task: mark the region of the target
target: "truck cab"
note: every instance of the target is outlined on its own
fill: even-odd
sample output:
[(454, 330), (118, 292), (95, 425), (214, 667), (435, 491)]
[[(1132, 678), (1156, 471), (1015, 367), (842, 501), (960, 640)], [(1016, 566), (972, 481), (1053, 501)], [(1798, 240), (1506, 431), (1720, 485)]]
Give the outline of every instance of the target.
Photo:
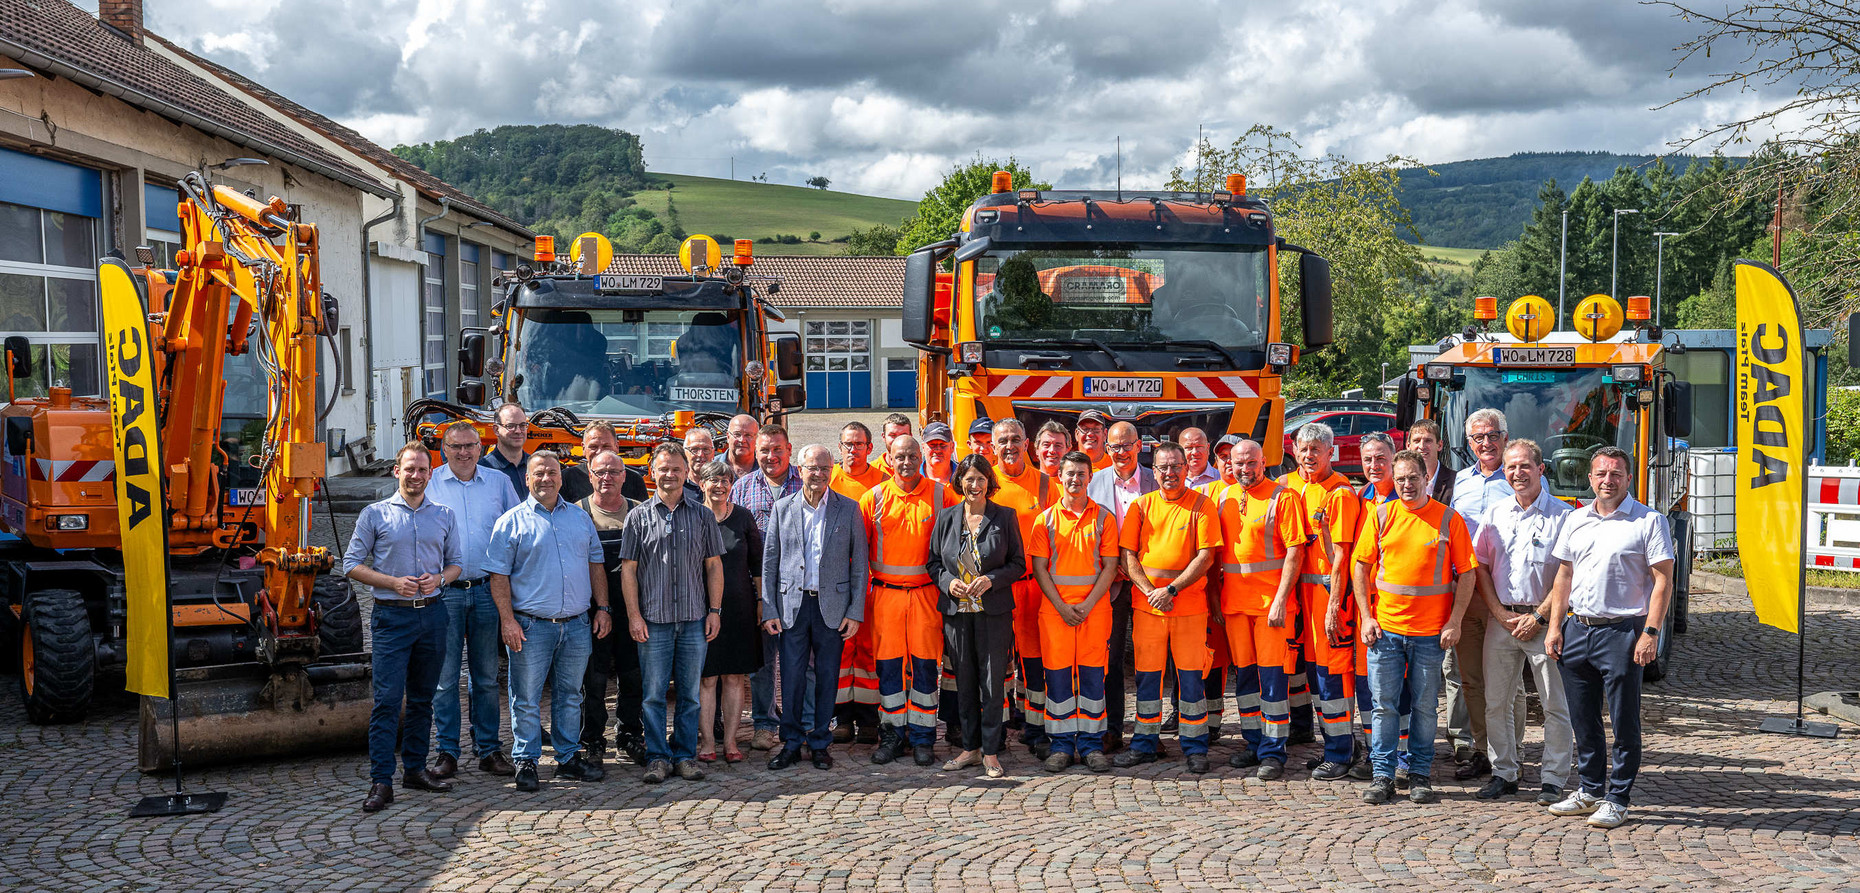
[[(1279, 462), (1284, 408), (1280, 379), (1301, 353), (1281, 329), (1279, 267), (1284, 252), (1301, 253), (1305, 350), (1331, 343), (1329, 262), (1275, 236), (1270, 208), (1245, 194), (1244, 177), (1231, 176), (1225, 190), (1204, 193), (1012, 190), (1007, 172), (996, 172), (993, 192), (972, 204), (953, 238), (918, 250), (907, 261), (903, 306), (903, 339), (919, 348), (920, 416), (964, 431), (977, 418), (1021, 420), (1031, 432), (1050, 419), (1074, 428), (1080, 413), (1091, 407), (1134, 425), (1146, 443), (1176, 439), (1187, 427), (1199, 427), (1213, 440), (1232, 432), (1263, 443), (1269, 464)], [(953, 265), (949, 274), (936, 271), (945, 260)]]

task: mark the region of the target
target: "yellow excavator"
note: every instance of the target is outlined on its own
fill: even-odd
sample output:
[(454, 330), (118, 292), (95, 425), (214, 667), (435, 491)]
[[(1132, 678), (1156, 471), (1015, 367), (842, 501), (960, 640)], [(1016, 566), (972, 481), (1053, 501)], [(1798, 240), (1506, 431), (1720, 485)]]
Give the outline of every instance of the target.
[[(140, 709), (140, 767), (149, 773), (171, 767), (176, 727), (187, 766), (358, 746), (364, 741), (372, 693), (359, 607), (328, 549), (309, 545), (311, 502), (325, 475), (325, 445), (317, 441), (317, 340), (336, 332), (336, 304), (321, 288), (317, 229), (278, 197), (263, 202), (195, 173), (180, 181), (183, 243), (172, 270), (153, 269), (151, 254), (134, 273), (148, 317), (168, 514), (169, 592), (175, 686), (172, 699), (144, 697)], [(127, 603), (114, 483), (114, 454), (109, 401), (52, 387), (45, 398), (15, 398), (0, 414), (0, 526), (19, 539), (0, 553), (0, 618), (14, 625), (26, 714), (37, 723), (71, 722), (85, 717), (99, 678), (114, 679), (128, 659)], [(256, 368), (267, 416), (257, 441), (241, 444), (223, 439), (222, 426), (229, 368)], [(31, 353), (22, 339), (7, 339), (4, 355), (13, 379), (30, 374)]]

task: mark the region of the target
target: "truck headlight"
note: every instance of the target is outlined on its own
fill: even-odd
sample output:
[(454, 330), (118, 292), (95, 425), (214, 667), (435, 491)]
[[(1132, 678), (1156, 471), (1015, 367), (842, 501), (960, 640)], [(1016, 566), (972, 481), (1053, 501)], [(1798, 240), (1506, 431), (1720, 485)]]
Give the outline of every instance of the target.
[(1275, 342), (1267, 345), (1266, 350), (1266, 361), (1268, 365), (1279, 366), (1291, 365), (1293, 358), (1293, 345), (1287, 343)]
[(54, 529), (62, 531), (80, 531), (88, 529), (88, 516), (82, 514), (48, 515), (48, 526)]

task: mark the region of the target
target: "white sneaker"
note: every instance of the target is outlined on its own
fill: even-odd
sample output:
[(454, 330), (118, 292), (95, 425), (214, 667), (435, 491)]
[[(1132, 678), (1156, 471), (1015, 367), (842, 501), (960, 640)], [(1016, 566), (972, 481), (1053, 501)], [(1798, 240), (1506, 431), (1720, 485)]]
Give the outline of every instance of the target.
[(1629, 808), (1613, 802), (1604, 800), (1599, 803), (1586, 821), (1589, 826), (1605, 829), (1611, 829), (1619, 826), (1625, 822)]
[(1587, 815), (1596, 812), (1601, 800), (1581, 790), (1573, 790), (1565, 799), (1547, 808), (1551, 814), (1564, 817)]

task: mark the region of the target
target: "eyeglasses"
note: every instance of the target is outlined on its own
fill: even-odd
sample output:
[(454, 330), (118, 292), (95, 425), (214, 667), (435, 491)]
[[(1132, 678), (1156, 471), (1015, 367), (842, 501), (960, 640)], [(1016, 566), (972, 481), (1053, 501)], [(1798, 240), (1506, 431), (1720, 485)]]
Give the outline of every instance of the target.
[(522, 430), (528, 427), (528, 422), (512, 424), (498, 423), (495, 427), (501, 430)]
[(868, 442), (849, 442), (843, 441), (839, 443), (843, 449), (852, 450), (870, 450), (872, 445)]
[(1106, 448), (1109, 452), (1122, 453), (1132, 451), (1138, 447), (1138, 443), (1129, 443), (1125, 444), (1108, 444)]
[(1170, 471), (1180, 471), (1185, 468), (1185, 464), (1175, 463), (1165, 463), (1161, 464), (1156, 464), (1152, 466), (1152, 470), (1158, 473)]
[(800, 467), (802, 471), (807, 472), (829, 473), (833, 470), (835, 466), (831, 465), (822, 466), (818, 465), (804, 465)]
[(443, 445), (447, 449), (462, 452), (471, 450), (479, 445), (475, 442), (470, 443), (447, 443)]
[(1501, 441), (1505, 439), (1505, 435), (1497, 432), (1470, 434), (1468, 436), (1469, 441), (1480, 443)]
[(591, 477), (602, 478), (620, 476), (625, 473), (620, 470), (614, 470), (611, 469), (591, 472)]

